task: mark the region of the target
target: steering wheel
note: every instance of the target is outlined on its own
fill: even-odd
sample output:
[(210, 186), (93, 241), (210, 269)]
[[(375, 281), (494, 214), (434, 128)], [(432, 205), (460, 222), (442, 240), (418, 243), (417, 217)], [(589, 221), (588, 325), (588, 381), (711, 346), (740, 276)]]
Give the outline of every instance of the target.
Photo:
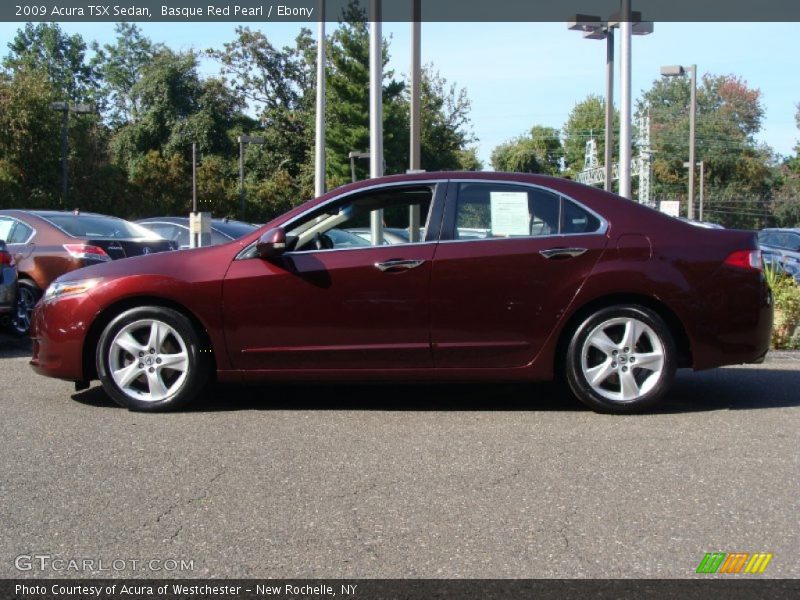
[(313, 242), (314, 247), (318, 250), (322, 250), (333, 249), (334, 245), (333, 241), (328, 235), (318, 232), (314, 235)]

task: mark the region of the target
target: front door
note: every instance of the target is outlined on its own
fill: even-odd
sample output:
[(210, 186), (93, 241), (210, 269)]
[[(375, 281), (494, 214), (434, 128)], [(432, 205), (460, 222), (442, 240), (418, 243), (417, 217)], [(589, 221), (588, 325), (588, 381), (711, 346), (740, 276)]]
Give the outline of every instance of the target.
[[(330, 203), (286, 225), (288, 252), (269, 261), (255, 256), (234, 261), (226, 276), (223, 293), (226, 336), (231, 361), (236, 369), (257, 370), (313, 369), (385, 369), (431, 367), (429, 290), (432, 262), (439, 226), (428, 223), (433, 204), (443, 201), (434, 184), (367, 192)], [(369, 228), (372, 213), (379, 215), (386, 234), (383, 242), (373, 246)], [(412, 214), (421, 216), (418, 228)]]

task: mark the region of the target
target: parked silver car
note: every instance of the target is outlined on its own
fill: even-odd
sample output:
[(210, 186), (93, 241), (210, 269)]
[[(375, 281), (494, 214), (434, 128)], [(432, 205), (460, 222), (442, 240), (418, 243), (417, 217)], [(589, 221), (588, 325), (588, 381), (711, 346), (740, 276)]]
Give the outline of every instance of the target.
[(759, 245), (764, 252), (773, 255), (778, 255), (781, 263), (787, 266), (800, 266), (800, 228), (770, 228), (761, 230), (758, 234)]

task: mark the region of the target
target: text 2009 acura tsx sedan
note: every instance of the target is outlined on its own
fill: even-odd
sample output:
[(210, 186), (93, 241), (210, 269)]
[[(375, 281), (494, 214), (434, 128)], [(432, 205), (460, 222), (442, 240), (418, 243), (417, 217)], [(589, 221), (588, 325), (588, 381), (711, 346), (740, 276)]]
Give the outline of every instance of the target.
[[(606, 192), (561, 179), (532, 175), (488, 173), (425, 173), (368, 180), (340, 188), (296, 208), (253, 233), (225, 245), (110, 262), (67, 273), (50, 286), (35, 310), (33, 366), (40, 374), (77, 381), (81, 386), (98, 377), (113, 400), (134, 410), (154, 410), (180, 407), (197, 396), (211, 376), (223, 381), (535, 381), (563, 375), (575, 395), (595, 410), (621, 413), (647, 409), (665, 395), (678, 367), (706, 368), (761, 360), (768, 349), (772, 318), (771, 297), (762, 272), (761, 257), (754, 234), (741, 231), (700, 229)], [(389, 245), (337, 245), (340, 231), (371, 226), (380, 241), (379, 227), (406, 229), (409, 242)]]

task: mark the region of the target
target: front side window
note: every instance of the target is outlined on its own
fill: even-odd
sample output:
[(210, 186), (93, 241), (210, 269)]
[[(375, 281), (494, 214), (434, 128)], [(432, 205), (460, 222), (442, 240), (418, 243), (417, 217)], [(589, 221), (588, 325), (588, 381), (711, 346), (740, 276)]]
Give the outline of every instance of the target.
[(336, 249), (346, 249), (372, 246), (371, 214), (379, 215), (383, 228), (383, 235), (378, 245), (413, 243), (425, 241), (433, 192), (430, 186), (395, 190), (379, 190), (331, 203), (307, 216), (302, 220), (293, 224), (287, 232), (287, 247), (294, 252)]
[(455, 225), (455, 239), (464, 240), (488, 238), (536, 237), (564, 234), (593, 233), (602, 227), (599, 219), (579, 206), (555, 193), (538, 188), (505, 184), (461, 183), (459, 189)]

